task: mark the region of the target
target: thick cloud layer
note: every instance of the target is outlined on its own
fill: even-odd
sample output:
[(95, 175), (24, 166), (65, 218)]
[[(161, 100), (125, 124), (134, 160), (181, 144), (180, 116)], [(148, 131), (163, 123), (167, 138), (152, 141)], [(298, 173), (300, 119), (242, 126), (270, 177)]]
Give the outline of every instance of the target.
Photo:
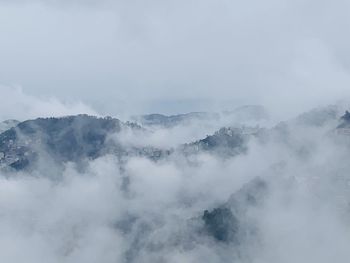
[[(51, 167), (30, 172), (0, 173), (0, 244), (2, 257), (7, 262), (189, 262), (227, 262), (231, 260), (243, 263), (312, 262), (325, 263), (330, 261), (345, 262), (349, 257), (349, 193), (348, 137), (334, 132), (339, 120), (335, 117), (318, 127), (309, 122), (311, 118), (299, 119), (278, 126), (268, 132), (269, 136), (264, 139), (251, 139), (247, 152), (232, 158), (222, 158), (202, 152), (188, 160), (177, 154), (156, 162), (144, 158), (132, 157), (122, 161), (112, 155), (101, 157), (88, 163), (83, 169), (72, 163), (67, 163), (59, 176), (52, 176), (53, 166), (44, 162), (39, 165)], [(217, 207), (232, 199), (229, 197), (258, 176), (267, 182), (269, 191), (264, 199), (257, 200), (261, 205), (249, 206), (253, 197), (237, 204), (242, 206), (246, 225), (254, 229), (236, 243), (222, 243), (201, 232), (203, 211)], [(153, 144), (148, 138), (142, 142), (142, 137), (137, 139), (139, 146)]]
[[(336, 129), (343, 109), (337, 107), (305, 114), (295, 120), (275, 125), (275, 120), (283, 120), (316, 106), (349, 99), (350, 95), (350, 39), (348, 35), (350, 3), (344, 0), (326, 1), (304, 0), (231, 1), (225, 0), (134, 1), (90, 0), (0, 0), (0, 115), (0, 120), (60, 116), (83, 113), (113, 115), (123, 119), (134, 114), (151, 112), (170, 113), (193, 111), (220, 112), (244, 104), (264, 104), (272, 114), (272, 122), (257, 122), (261, 127), (257, 136), (247, 135), (247, 145), (235, 156), (205, 150), (215, 139), (192, 145), (193, 154), (184, 152), (184, 144), (203, 139), (223, 126), (246, 125), (224, 119), (169, 126), (142, 127), (132, 124), (120, 132), (109, 136), (107, 142), (115, 142), (115, 151), (129, 149), (134, 151), (108, 154), (98, 151), (95, 159), (86, 159), (62, 164), (50, 156), (48, 149), (38, 147), (53, 138), (66, 139), (66, 144), (49, 146), (56, 150), (91, 140), (98, 149), (103, 134), (88, 132), (89, 125), (68, 127), (63, 134), (46, 126), (52, 135), (41, 140), (41, 130), (32, 141), (23, 138), (24, 146), (17, 148), (12, 138), (3, 137), (2, 148), (11, 152), (0, 152), (0, 258), (5, 263), (112, 262), (163, 262), (316, 263), (347, 262), (350, 257), (349, 212), (350, 197), (349, 128)], [(213, 227), (204, 218), (205, 213), (216, 222), (231, 226), (226, 217), (216, 218), (212, 214), (215, 208), (229, 208), (238, 225), (233, 228), (235, 238), (226, 242), (215, 237)], [(32, 145), (40, 156), (37, 169), (16, 171), (6, 166), (6, 159), (16, 164), (18, 156), (25, 158), (27, 148)], [(164, 158), (146, 158), (141, 154), (158, 148), (170, 151)], [(267, 191), (256, 198), (255, 191), (249, 192), (257, 177), (263, 181)], [(80, 134), (87, 138), (68, 144)], [(17, 122), (8, 122), (0, 127), (9, 127)], [(84, 133), (73, 130), (84, 126)], [(26, 126), (28, 134), (33, 134), (31, 128)]]
[(292, 115), (300, 108), (307, 109), (349, 96), (349, 37), (345, 34), (350, 22), (348, 15), (349, 5), (347, 1), (339, 0), (330, 2), (322, 1), (274, 1), (204, 1), (119, 1), (42, 1), (0, 1), (1, 26), (0, 61), (1, 82), (5, 84), (17, 84), (23, 86), (26, 92), (38, 94), (56, 95), (62, 98), (73, 97), (92, 103), (101, 111), (110, 114), (152, 111), (169, 113), (218, 108), (229, 108), (238, 104), (263, 104)]
[(44, 96), (38, 97), (30, 95), (24, 93), (22, 89), (14, 87), (10, 87), (0, 86), (0, 122), (9, 119), (14, 119), (23, 121), (29, 119), (37, 118), (41, 116), (46, 117), (62, 116), (78, 114), (91, 114), (96, 115), (97, 113), (92, 109), (88, 106), (80, 102), (72, 101), (66, 103), (62, 102), (56, 98), (52, 97)]

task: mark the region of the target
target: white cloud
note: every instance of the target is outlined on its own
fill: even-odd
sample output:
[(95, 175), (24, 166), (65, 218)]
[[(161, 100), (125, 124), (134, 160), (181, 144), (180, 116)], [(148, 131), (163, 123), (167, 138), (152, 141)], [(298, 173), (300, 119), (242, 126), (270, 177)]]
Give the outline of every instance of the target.
[[(328, 130), (316, 130), (303, 127), (293, 127), (288, 141), (271, 140), (267, 145), (252, 141), (248, 154), (224, 161), (208, 155), (200, 155), (189, 163), (181, 159), (172, 158), (156, 163), (140, 158), (133, 158), (127, 161), (121, 174), (120, 163), (112, 156), (102, 157), (89, 163), (82, 171), (68, 163), (59, 180), (50, 178), (50, 174), (37, 174), (19, 173), (14, 176), (0, 175), (0, 242), (3, 259), (9, 262), (44, 262), (122, 262), (126, 260), (137, 262), (152, 262), (163, 259), (170, 262), (188, 261), (201, 262), (208, 259), (212, 262), (227, 262), (227, 258), (234, 258), (238, 249), (240, 254), (250, 257), (238, 258), (236, 262), (307, 262), (314, 261), (325, 263), (335, 257), (340, 263), (349, 257), (348, 242), (347, 202), (350, 193), (342, 180), (349, 180), (347, 158), (349, 150), (324, 135)], [(230, 195), (256, 176), (271, 179), (269, 185), (270, 193), (265, 204), (261, 208), (253, 209), (249, 215), (257, 222), (259, 242), (252, 240), (237, 247), (233, 245), (221, 246), (199, 236), (199, 240), (191, 239), (198, 234), (190, 225), (191, 219), (198, 217), (205, 209), (209, 209), (228, 200)], [(307, 156), (300, 157), (301, 148), (307, 151)], [(125, 187), (125, 175), (130, 179)]]
[[(345, 33), (350, 22), (346, 11), (350, 7), (346, 1), (338, 0), (328, 3), (311, 0), (305, 1), (252, 1), (248, 2), (230, 1), (150, 1), (106, 1), (102, 6), (98, 0), (93, 8), (84, 8), (86, 1), (75, 1), (74, 5), (50, 5), (34, 4), (0, 5), (1, 22), (0, 33), (3, 37), (0, 46), (1, 83), (18, 83), (31, 93), (40, 94), (51, 94), (63, 98), (70, 96), (91, 102), (108, 114), (116, 114), (122, 112), (169, 111), (169, 105), (160, 105), (159, 101), (173, 101), (173, 112), (182, 112), (182, 101), (205, 101), (205, 107), (210, 108), (215, 103), (219, 107), (236, 104), (264, 104), (276, 108), (284, 104), (287, 112), (302, 108), (311, 108), (319, 104), (348, 97), (350, 54), (349, 49), (350, 39)], [(192, 105), (189, 110), (198, 110), (198, 105)], [(67, 3), (72, 1), (58, 1), (56, 3)]]
[(43, 117), (62, 116), (80, 114), (87, 114), (98, 115), (95, 111), (81, 102), (68, 102), (66, 103), (62, 102), (56, 98), (47, 96), (37, 97), (24, 93), (22, 89), (13, 87), (8, 87), (0, 86), (0, 120), (12, 119), (23, 120), (31, 119), (39, 117)]

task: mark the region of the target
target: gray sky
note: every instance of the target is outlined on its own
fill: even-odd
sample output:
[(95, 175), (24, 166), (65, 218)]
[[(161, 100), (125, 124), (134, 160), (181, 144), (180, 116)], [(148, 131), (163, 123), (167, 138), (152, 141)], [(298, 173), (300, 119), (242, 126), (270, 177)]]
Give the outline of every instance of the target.
[(157, 112), (171, 113), (198, 110), (228, 109), (240, 104), (263, 104), (275, 110), (294, 111), (350, 97), (350, 37), (348, 31), (350, 24), (350, 2), (343, 0), (326, 1), (312, 0), (251, 0), (247, 1), (211, 0), (146, 1), (136, 0), (128, 1), (16, 0), (0, 0), (0, 83), (5, 86), (21, 87), (25, 93), (35, 96), (49, 96), (64, 100), (78, 100), (87, 103), (102, 113), (117, 114), (124, 112)]

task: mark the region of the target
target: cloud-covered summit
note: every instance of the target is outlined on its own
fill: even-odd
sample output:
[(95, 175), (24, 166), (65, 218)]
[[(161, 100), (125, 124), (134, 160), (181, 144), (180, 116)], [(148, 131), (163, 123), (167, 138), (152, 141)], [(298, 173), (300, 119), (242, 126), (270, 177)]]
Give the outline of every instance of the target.
[[(161, 151), (162, 155), (150, 159), (150, 153), (157, 151), (148, 136), (160, 129), (174, 129), (174, 127), (145, 127), (111, 118), (100, 118), (84, 115), (50, 118), (42, 118), (21, 122), (0, 135), (1, 159), (12, 157), (15, 152), (20, 153), (24, 147), (34, 150), (42, 159), (34, 169), (8, 169), (2, 165), (0, 173), (0, 208), (1, 251), (6, 262), (42, 262), (43, 256), (47, 262), (177, 262), (181, 261), (200, 262), (208, 259), (212, 262), (226, 262), (233, 259), (240, 263), (257, 262), (328, 262), (331, 257), (343, 262), (349, 257), (348, 244), (348, 205), (350, 198), (348, 170), (349, 136), (347, 129), (348, 114), (334, 106), (314, 110), (272, 127), (227, 127), (190, 145), (195, 151), (188, 155), (182, 146), (169, 151)], [(113, 151), (95, 151), (106, 147), (112, 146)], [(187, 124), (186, 129), (199, 129)], [(4, 143), (10, 147), (8, 151), (2, 147)]]

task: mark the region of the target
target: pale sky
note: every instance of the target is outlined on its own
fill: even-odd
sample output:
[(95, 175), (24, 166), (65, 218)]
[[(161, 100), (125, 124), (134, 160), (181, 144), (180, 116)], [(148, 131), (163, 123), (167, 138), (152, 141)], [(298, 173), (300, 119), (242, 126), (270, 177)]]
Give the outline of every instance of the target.
[(345, 0), (324, 1), (314, 0), (250, 0), (246, 1), (224, 0), (180, 0), (176, 1), (144, 0), (67, 1), (63, 0), (0, 0), (0, 84), (9, 87), (21, 87), (25, 93), (35, 96), (49, 96), (64, 100), (79, 100), (104, 113), (115, 114), (122, 112), (154, 112), (173, 113), (202, 110), (229, 109), (241, 104), (262, 104), (276, 110), (285, 108), (289, 110), (308, 108), (348, 97), (350, 93), (350, 36), (348, 32), (350, 25), (350, 2)]

